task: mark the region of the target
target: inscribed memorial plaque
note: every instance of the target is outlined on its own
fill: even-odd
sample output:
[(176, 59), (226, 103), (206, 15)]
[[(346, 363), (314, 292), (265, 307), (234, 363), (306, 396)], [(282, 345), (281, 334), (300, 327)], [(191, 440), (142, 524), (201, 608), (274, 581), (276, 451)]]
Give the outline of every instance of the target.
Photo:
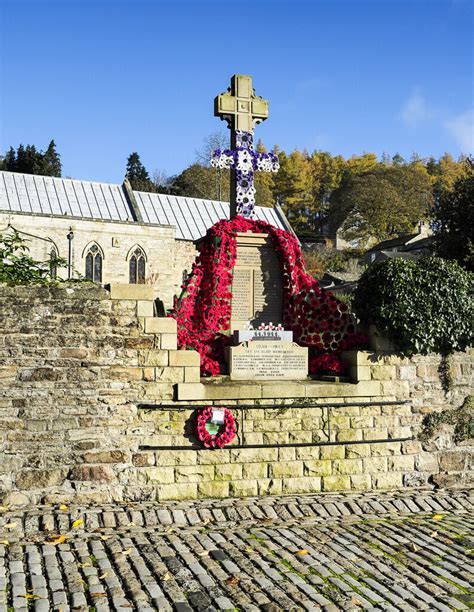
[(254, 341), (227, 348), (229, 372), (231, 380), (298, 380), (305, 379), (308, 374), (308, 349), (291, 342), (275, 342), (265, 341), (259, 342)]
[(282, 289), (280, 263), (275, 248), (267, 234), (248, 234), (237, 234), (237, 257), (233, 272), (234, 276), (232, 287), (232, 309), (231, 326), (232, 330), (243, 329), (250, 322), (255, 328), (262, 323), (267, 323), (271, 322), (275, 324), (282, 322)]

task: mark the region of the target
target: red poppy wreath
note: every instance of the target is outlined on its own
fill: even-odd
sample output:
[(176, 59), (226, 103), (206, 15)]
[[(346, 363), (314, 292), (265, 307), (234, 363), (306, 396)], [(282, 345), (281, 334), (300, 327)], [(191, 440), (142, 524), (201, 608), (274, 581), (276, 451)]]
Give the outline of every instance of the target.
[[(224, 407), (212, 406), (206, 406), (197, 414), (197, 436), (199, 440), (205, 448), (222, 448), (233, 440), (236, 434), (236, 426), (234, 417), (230, 410)], [(212, 423), (213, 410), (217, 410), (224, 411), (224, 420), (223, 424), (219, 425)]]

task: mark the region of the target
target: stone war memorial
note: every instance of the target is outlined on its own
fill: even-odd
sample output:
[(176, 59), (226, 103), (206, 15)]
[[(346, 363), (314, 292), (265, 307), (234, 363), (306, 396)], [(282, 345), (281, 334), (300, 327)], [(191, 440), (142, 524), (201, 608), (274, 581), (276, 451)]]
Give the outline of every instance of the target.
[(455, 438), (454, 426), (446, 422), (427, 436), (423, 425), (426, 415), (446, 413), (460, 406), (471, 391), (473, 365), (471, 352), (453, 353), (454, 382), (446, 392), (439, 375), (440, 354), (404, 356), (380, 336), (360, 328), (347, 306), (307, 273), (299, 242), (289, 225), (284, 229), (255, 215), (255, 172), (279, 172), (278, 155), (254, 149), (254, 129), (269, 117), (269, 102), (256, 94), (250, 75), (233, 75), (229, 89), (214, 99), (214, 115), (226, 122), (230, 133), (230, 148), (213, 152), (211, 165), (231, 171), (230, 218), (218, 219), (196, 243), (197, 255), (168, 316), (157, 316), (155, 301), (160, 288), (147, 282), (139, 284), (61, 283), (0, 286), (0, 504), (7, 505), (135, 502), (256, 496), (343, 491), (355, 492), (472, 485), (472, 446)]

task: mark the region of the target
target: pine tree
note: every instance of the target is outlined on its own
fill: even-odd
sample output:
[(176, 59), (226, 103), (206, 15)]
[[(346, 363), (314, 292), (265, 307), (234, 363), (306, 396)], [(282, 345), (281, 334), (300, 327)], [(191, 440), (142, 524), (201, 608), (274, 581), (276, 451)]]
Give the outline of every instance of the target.
[(132, 152), (127, 160), (126, 173), (126, 177), (129, 181), (133, 189), (138, 191), (157, 192), (157, 187), (151, 180), (148, 172), (142, 163), (137, 152)]
[(42, 156), (40, 173), (48, 176), (61, 177), (62, 163), (61, 165), (60, 156), (56, 150), (56, 145), (54, 139), (52, 139), (46, 151)]

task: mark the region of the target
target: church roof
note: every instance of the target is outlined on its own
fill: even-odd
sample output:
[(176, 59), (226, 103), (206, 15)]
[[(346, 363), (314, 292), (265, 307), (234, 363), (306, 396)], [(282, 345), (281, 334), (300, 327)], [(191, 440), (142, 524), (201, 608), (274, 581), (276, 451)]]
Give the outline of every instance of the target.
[[(127, 198), (125, 190), (122, 185), (43, 176), (0, 171), (0, 212), (6, 212), (111, 221), (136, 223), (136, 215)], [(229, 203), (226, 202), (133, 191), (143, 223), (172, 226), (176, 227), (176, 238), (183, 240), (196, 240), (204, 236), (208, 228), (220, 219), (229, 218), (230, 212)], [(256, 217), (282, 229), (288, 229), (286, 220), (282, 212), (272, 208), (256, 207)]]

